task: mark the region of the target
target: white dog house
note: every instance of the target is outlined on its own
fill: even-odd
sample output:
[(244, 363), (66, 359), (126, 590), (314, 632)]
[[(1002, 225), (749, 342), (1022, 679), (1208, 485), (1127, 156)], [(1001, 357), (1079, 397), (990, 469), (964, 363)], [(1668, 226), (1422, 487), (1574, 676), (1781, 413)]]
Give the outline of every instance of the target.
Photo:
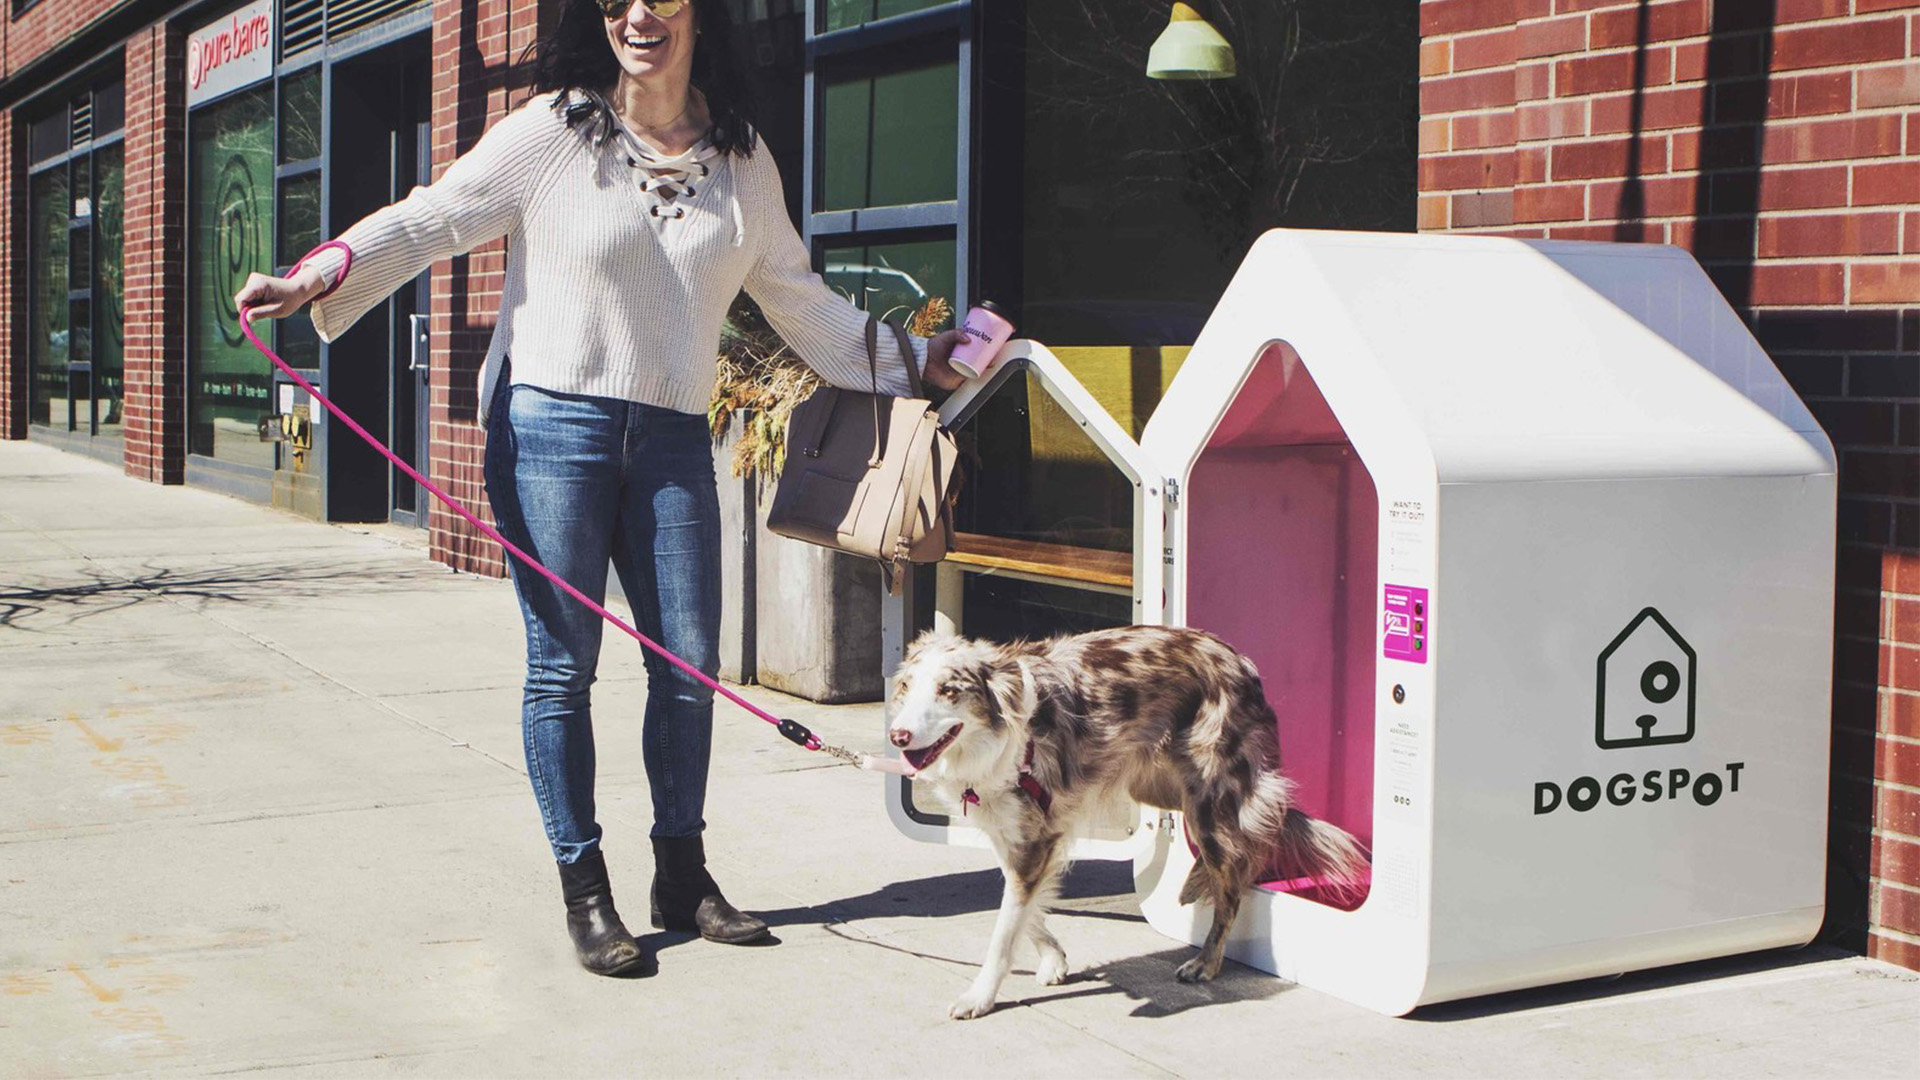
[[(1139, 492), (1131, 589), (1136, 619), (1208, 628), (1254, 658), (1280, 719), (1284, 764), (1307, 810), (1353, 831), (1373, 852), (1372, 884), (1359, 903), (1326, 904), (1309, 881), (1270, 881), (1243, 910), (1229, 956), (1390, 1015), (1422, 1004), (1809, 941), (1823, 919), (1835, 498), (1834, 453), (1819, 427), (1692, 258), (1677, 248), (1460, 237), (1274, 231), (1255, 244), (1136, 445), (1101, 415), (1084, 423)], [(1165, 934), (1198, 943), (1211, 915), (1174, 901), (1192, 856), (1176, 816), (1145, 811), (1134, 825), (1087, 839), (1084, 857), (1132, 857), (1146, 917)], [(890, 780), (889, 807), (909, 835), (965, 843), (964, 829), (912, 809), (908, 784)], [(1019, 341), (1007, 353), (1065, 403), (1078, 387), (1042, 346)], [(957, 419), (995, 388), (991, 379), (947, 403)]]

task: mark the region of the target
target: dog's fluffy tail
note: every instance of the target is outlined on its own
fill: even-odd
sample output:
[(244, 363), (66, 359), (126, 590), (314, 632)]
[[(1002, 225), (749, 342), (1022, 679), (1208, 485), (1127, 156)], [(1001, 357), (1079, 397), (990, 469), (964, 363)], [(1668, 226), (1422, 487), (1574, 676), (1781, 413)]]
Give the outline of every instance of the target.
[(1279, 872), (1291, 877), (1316, 878), (1330, 894), (1342, 897), (1357, 897), (1364, 894), (1369, 867), (1368, 855), (1353, 836), (1345, 830), (1290, 807), (1284, 819), (1274, 865)]

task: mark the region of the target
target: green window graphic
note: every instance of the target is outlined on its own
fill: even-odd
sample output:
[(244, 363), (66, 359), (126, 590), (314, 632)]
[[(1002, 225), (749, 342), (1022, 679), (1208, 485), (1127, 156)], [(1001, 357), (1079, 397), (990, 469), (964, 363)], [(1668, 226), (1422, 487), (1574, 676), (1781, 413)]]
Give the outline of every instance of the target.
[(233, 297), (252, 271), (272, 272), (274, 259), (274, 149), (271, 87), (263, 86), (195, 112), (190, 121), (191, 236), (190, 241), (190, 330), (191, 452), (227, 461), (269, 468), (274, 466), (274, 445), (260, 440), (259, 424), (270, 409), (270, 364), (245, 341)]

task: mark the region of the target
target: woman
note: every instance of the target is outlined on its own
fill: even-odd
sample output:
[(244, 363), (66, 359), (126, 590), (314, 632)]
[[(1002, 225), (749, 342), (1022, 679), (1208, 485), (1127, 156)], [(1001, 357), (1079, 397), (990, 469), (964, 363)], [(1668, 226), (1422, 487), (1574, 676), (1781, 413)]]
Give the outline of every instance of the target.
[[(719, 525), (711, 442), (705, 423), (722, 318), (743, 284), (776, 329), (831, 384), (868, 389), (863, 314), (822, 284), (787, 216), (778, 171), (741, 108), (723, 0), (568, 0), (553, 33), (536, 47), (535, 97), (493, 126), (439, 181), (362, 220), (283, 279), (253, 274), (235, 300), (260, 316), (281, 317), (312, 301), (313, 324), (327, 341), (427, 266), (505, 235), (510, 240), (500, 316), (480, 382), (486, 490), (502, 533), (593, 598), (603, 597), (610, 558), (642, 631), (710, 675), (718, 669)], [(559, 867), (569, 931), (583, 967), (598, 974), (631, 974), (649, 965), (613, 905), (594, 809), (594, 752), (588, 699), (603, 634), (599, 618), (536, 574), (511, 566), (528, 637), (523, 729), (529, 775)], [(652, 924), (733, 944), (766, 937), (767, 925), (727, 903), (705, 866), (702, 835), (712, 716), (712, 691), (649, 653), (643, 756), (654, 805)], [(948, 390), (962, 381), (945, 361), (960, 333), (912, 341), (928, 380)], [(885, 390), (907, 391), (898, 355), (880, 357)]]

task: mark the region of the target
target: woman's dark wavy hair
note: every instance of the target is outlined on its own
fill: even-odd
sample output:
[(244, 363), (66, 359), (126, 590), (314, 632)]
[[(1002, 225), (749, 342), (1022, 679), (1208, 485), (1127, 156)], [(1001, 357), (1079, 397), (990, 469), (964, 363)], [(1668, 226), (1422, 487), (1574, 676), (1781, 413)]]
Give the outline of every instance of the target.
[[(571, 128), (583, 128), (597, 144), (611, 139), (618, 125), (606, 96), (614, 87), (621, 70), (605, 34), (603, 13), (595, 0), (562, 0), (560, 15), (551, 32), (529, 46), (519, 63), (530, 70), (533, 94), (562, 91), (553, 104)], [(697, 31), (690, 82), (705, 98), (712, 120), (710, 140), (721, 152), (750, 157), (755, 141), (749, 90), (732, 46), (732, 19), (725, 0), (693, 0), (692, 5)]]

